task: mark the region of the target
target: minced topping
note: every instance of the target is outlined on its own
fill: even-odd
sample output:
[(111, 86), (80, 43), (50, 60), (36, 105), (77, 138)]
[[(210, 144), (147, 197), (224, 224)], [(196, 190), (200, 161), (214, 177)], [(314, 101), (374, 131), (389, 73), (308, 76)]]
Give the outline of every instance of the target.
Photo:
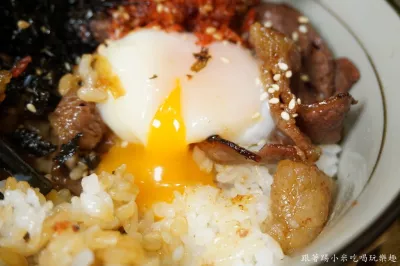
[(210, 54), (209, 53), (209, 49), (204, 47), (202, 47), (200, 52), (198, 53), (194, 53), (193, 55), (196, 60), (196, 62), (192, 65), (191, 70), (195, 72), (199, 72), (200, 71), (207, 66), (208, 61), (212, 58)]

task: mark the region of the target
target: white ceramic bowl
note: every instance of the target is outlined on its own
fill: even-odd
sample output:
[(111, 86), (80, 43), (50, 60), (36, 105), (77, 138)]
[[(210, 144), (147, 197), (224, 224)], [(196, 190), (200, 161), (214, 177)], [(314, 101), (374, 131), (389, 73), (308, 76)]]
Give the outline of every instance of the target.
[[(340, 263), (342, 254), (352, 255), (369, 244), (390, 225), (400, 212), (399, 194), (400, 190), (400, 142), (398, 138), (400, 131), (400, 86), (398, 80), (400, 73), (400, 18), (390, 5), (384, 1), (370, 0), (292, 0), (287, 2), (299, 9), (308, 17), (330, 46), (337, 57), (345, 56), (351, 59), (360, 69), (361, 79), (350, 92), (359, 102), (351, 111), (346, 124), (346, 136), (342, 144), (343, 150), (341, 157), (338, 176), (339, 192), (335, 202), (330, 220), (321, 235), (308, 247), (285, 261), (285, 265), (304, 265), (321, 263), (321, 256), (331, 256), (329, 263)], [(318, 260), (313, 259), (314, 254), (319, 256)], [(332, 255), (336, 255), (335, 262)], [(308, 254), (308, 259), (303, 255)]]

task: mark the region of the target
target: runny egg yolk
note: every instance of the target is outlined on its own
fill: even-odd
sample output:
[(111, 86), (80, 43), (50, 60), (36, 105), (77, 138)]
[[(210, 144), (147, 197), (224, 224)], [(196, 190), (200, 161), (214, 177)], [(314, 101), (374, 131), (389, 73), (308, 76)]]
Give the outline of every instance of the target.
[(198, 166), (194, 161), (186, 139), (186, 131), (181, 112), (181, 88), (178, 80), (177, 85), (165, 101), (159, 108), (152, 121), (148, 135), (148, 145), (130, 144), (124, 148), (120, 145), (116, 145), (103, 157), (98, 172), (105, 171), (111, 172), (121, 165), (126, 164), (128, 172), (133, 174), (140, 191), (136, 201), (140, 209), (151, 207), (153, 203), (161, 201), (171, 201), (173, 198), (173, 191), (178, 191), (182, 192), (186, 186), (201, 184), (213, 185), (213, 178), (211, 174), (202, 172)]

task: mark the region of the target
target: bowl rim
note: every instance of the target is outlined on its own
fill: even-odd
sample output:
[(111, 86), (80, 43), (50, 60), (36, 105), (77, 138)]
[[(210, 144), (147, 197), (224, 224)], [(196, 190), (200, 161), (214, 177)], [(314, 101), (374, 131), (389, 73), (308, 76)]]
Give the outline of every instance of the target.
[[(372, 221), (370, 225), (352, 240), (345, 244), (343, 248), (339, 249), (335, 254), (346, 254), (347, 256), (358, 255), (376, 240), (393, 224), (400, 215), (400, 193), (399, 191), (392, 201), (374, 221)], [(368, 180), (370, 180), (375, 173), (375, 171), (380, 162), (381, 157), (386, 143), (387, 127), (387, 109), (384, 88), (377, 68), (370, 54), (365, 46), (348, 24), (341, 19), (338, 15), (327, 6), (319, 1), (314, 0), (329, 13), (336, 17), (339, 23), (343, 25), (355, 39), (363, 50), (367, 57), (369, 62), (372, 67), (378, 82), (382, 98), (384, 117), (384, 127), (382, 137), (381, 145), (377, 159)], [(400, 17), (400, 6), (396, 5), (392, 0), (387, 0), (386, 4), (393, 9), (398, 17)], [(339, 260), (335, 263), (333, 259), (329, 259), (329, 263), (325, 263), (324, 265), (341, 265), (345, 263)]]

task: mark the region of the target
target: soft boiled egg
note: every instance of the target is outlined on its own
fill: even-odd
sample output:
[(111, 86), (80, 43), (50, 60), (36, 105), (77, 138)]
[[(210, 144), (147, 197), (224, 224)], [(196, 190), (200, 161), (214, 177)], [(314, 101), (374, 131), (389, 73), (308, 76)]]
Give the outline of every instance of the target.
[(119, 83), (125, 93), (118, 97), (110, 92), (107, 101), (97, 104), (103, 120), (126, 145), (115, 145), (103, 158), (98, 170), (112, 171), (122, 164), (126, 164), (128, 171), (133, 174), (140, 190), (138, 205), (145, 208), (158, 201), (167, 201), (172, 198), (174, 190), (182, 191), (186, 186), (201, 184), (213, 184), (212, 174), (203, 173), (192, 159), (189, 144), (203, 141), (211, 135), (217, 135), (246, 147), (256, 144), (265, 139), (274, 128), (274, 124), (270, 115), (266, 94), (260, 80), (259, 66), (249, 50), (238, 45), (226, 42), (214, 43), (207, 47), (209, 58), (205, 67), (196, 73), (190, 69), (196, 61), (194, 54), (198, 54), (202, 48), (196, 44), (197, 38), (191, 33), (168, 33), (161, 31), (148, 29), (132, 32), (120, 40), (110, 41), (98, 48), (98, 54), (108, 62), (113, 75), (119, 78)]

